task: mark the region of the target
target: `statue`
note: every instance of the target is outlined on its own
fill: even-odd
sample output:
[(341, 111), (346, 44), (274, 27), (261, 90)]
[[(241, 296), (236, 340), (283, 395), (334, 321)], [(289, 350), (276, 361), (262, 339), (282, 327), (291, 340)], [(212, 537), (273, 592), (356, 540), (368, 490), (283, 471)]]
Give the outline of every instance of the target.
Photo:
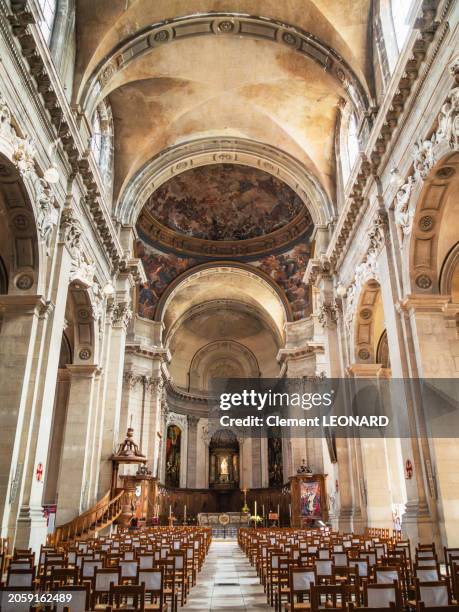
[(138, 446), (133, 440), (133, 436), (134, 430), (130, 426), (127, 431), (126, 437), (124, 441), (120, 445), (116, 454), (117, 456), (132, 457), (143, 457)]
[(226, 457), (224, 457), (221, 462), (221, 474), (226, 476), (229, 474), (228, 469), (228, 461)]
[(303, 459), (302, 462), (301, 466), (297, 469), (297, 474), (301, 474), (312, 475), (313, 473), (311, 469), (306, 463), (305, 459)]

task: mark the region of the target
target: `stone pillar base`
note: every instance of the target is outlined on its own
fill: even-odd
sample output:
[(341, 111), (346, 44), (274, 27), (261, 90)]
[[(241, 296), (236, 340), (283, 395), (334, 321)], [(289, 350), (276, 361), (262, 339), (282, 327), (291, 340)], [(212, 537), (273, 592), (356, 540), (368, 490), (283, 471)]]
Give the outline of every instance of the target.
[(41, 545), (45, 545), (47, 536), (47, 522), (43, 515), (43, 510), (41, 506), (22, 506), (18, 518), (15, 545), (17, 548), (26, 549), (30, 547), (35, 554), (37, 559), (39, 556)]

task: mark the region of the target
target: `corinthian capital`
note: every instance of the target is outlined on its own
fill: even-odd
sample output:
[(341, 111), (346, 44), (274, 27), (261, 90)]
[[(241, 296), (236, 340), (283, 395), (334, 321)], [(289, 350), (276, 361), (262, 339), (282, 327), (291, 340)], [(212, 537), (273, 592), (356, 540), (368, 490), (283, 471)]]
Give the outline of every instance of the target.
[(113, 313), (113, 323), (114, 327), (123, 327), (127, 328), (132, 317), (133, 313), (129, 302), (123, 302), (115, 305)]

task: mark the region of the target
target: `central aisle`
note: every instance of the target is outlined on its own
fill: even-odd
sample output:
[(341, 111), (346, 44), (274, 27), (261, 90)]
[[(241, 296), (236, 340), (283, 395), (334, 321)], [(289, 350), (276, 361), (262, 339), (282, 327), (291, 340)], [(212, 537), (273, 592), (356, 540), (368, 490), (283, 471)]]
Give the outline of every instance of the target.
[(266, 597), (260, 584), (256, 572), (240, 549), (236, 541), (214, 541), (211, 546), (203, 568), (197, 579), (197, 584), (191, 591), (185, 610), (239, 611), (266, 610), (272, 609), (266, 604)]

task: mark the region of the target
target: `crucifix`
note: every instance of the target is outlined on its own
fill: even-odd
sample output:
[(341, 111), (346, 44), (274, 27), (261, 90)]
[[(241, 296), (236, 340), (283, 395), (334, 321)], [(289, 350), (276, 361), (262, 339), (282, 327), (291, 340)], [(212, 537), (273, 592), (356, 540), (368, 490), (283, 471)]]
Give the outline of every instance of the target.
[(247, 505), (247, 499), (246, 497), (249, 490), (246, 486), (242, 490), (242, 491), (244, 495), (244, 505), (242, 509), (242, 512), (249, 512), (249, 509)]

